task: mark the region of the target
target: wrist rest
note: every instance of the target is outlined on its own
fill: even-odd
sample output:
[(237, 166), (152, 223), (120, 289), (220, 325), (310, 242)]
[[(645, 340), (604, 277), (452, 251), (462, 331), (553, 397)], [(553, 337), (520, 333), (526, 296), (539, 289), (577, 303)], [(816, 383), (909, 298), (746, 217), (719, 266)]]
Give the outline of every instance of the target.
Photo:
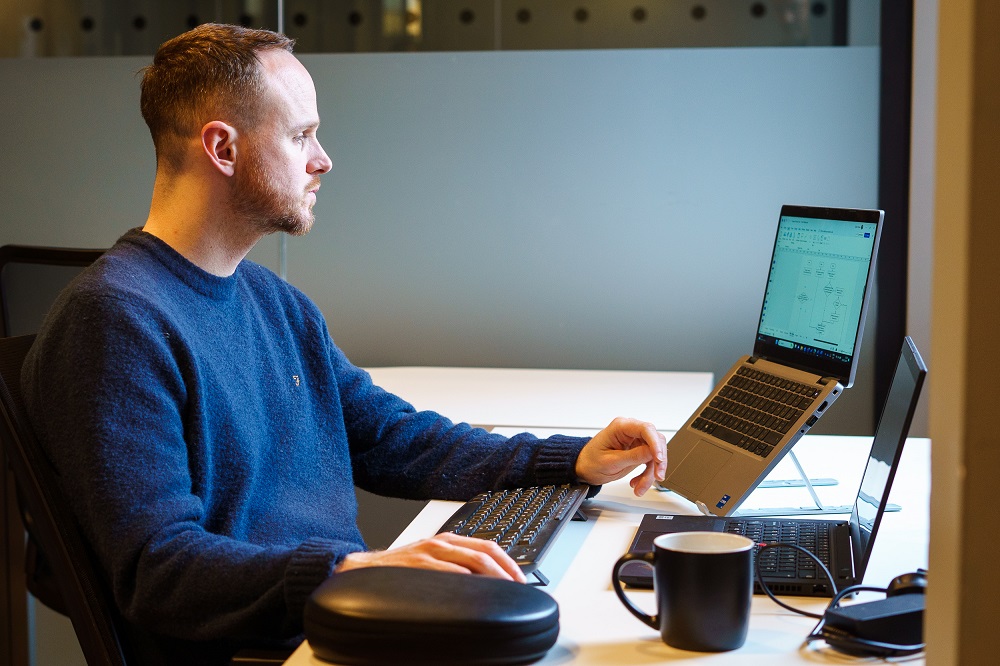
[(316, 658), (348, 666), (380, 666), (389, 664), (495, 666), (529, 663), (541, 659), (554, 644), (559, 632), (559, 605), (547, 594), (529, 585), (480, 576), (401, 567), (372, 567), (335, 574), (317, 588), (306, 603), (303, 620), (305, 635)]

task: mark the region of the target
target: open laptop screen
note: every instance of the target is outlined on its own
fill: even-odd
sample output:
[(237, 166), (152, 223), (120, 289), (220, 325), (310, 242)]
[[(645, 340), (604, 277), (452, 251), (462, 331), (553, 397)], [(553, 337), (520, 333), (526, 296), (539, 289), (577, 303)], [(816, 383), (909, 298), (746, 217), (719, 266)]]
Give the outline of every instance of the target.
[(869, 295), (880, 228), (881, 212), (875, 211), (784, 206), (781, 212), (755, 345), (755, 355), (784, 363), (820, 375), (837, 377), (845, 387), (852, 385), (856, 366), (855, 357), (860, 348), (860, 336)]
[[(856, 550), (856, 562), (867, 564), (870, 553), (871, 535), (877, 530), (884, 508), (888, 503), (888, 495), (916, 407), (927, 370), (913, 342), (907, 337), (904, 341), (900, 356), (876, 432), (869, 459), (861, 483), (859, 492), (851, 518), (852, 535)], [(858, 570), (857, 575), (860, 581), (864, 572)]]

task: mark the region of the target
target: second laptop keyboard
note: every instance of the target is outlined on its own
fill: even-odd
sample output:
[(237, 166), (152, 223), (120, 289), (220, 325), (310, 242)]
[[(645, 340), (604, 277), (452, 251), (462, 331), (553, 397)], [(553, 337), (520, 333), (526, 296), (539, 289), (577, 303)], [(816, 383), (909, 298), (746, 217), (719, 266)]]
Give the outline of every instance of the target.
[(820, 389), (816, 386), (794, 381), (744, 366), (738, 370), (692, 423), (692, 427), (762, 457), (767, 457), (774, 448), (820, 393)]
[(524, 573), (534, 572), (551, 545), (564, 526), (573, 518), (591, 487), (585, 484), (572, 485), (552, 485), (484, 492), (463, 504), (437, 532), (448, 532), (495, 541), (517, 562)]
[[(830, 521), (791, 520), (770, 519), (752, 520), (742, 519), (727, 522), (725, 530), (731, 533), (740, 534), (749, 538), (756, 543), (790, 543), (807, 549), (823, 562), (824, 566), (831, 568), (831, 533), (838, 525)], [(823, 579), (823, 574), (819, 572), (816, 562), (806, 555), (793, 549), (778, 549), (763, 550), (756, 556), (760, 558), (760, 568), (763, 575), (772, 579), (778, 578)]]

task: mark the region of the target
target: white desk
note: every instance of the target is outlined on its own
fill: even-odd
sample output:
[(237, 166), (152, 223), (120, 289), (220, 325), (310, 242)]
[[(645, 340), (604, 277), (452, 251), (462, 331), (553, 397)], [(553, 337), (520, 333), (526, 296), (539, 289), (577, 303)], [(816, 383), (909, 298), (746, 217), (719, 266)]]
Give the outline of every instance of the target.
[[(651, 492), (642, 498), (635, 498), (624, 480), (609, 485), (584, 507), (591, 521), (567, 525), (540, 568), (552, 582), (546, 589), (560, 604), (560, 634), (557, 644), (539, 664), (572, 664), (580, 666), (666, 664), (670, 662), (773, 665), (791, 663), (855, 663), (827, 649), (800, 652), (801, 643), (816, 621), (785, 611), (765, 597), (754, 597), (749, 635), (746, 644), (737, 651), (715, 654), (683, 652), (664, 645), (657, 634), (631, 616), (620, 603), (609, 585), (612, 565), (626, 549), (644, 512), (696, 513), (690, 503), (670, 493)], [(906, 445), (890, 500), (903, 508), (901, 512), (885, 514), (864, 583), (883, 587), (895, 575), (927, 566), (930, 441), (912, 438)], [(807, 436), (794, 447), (806, 471), (840, 479), (841, 485), (823, 492), (853, 495), (870, 447), (870, 438), (855, 437)], [(431, 502), (398, 538), (395, 546), (433, 535), (458, 505), (451, 502)], [(305, 643), (287, 661), (285, 666), (323, 666)], [(825, 601), (786, 596), (791, 604), (820, 613)], [(635, 601), (652, 613), (652, 592), (631, 591)], [(766, 490), (767, 494), (793, 492), (797, 489)], [(752, 496), (747, 502), (771, 503)], [(919, 657), (906, 663), (923, 663)]]
[(649, 421), (662, 430), (678, 430), (713, 388), (713, 373), (693, 372), (651, 372), (574, 370), (409, 367), (368, 368), (376, 384), (411, 402), (418, 410), (429, 409), (440, 413), (453, 420), (488, 426), (515, 426), (523, 430), (535, 427), (601, 429), (616, 417), (627, 416)]

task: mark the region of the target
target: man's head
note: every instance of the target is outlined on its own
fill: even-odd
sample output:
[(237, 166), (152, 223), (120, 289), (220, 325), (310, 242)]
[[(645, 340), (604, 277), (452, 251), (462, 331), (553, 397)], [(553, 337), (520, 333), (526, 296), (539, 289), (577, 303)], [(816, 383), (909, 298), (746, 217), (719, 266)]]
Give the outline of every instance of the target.
[(185, 143), (198, 136), (205, 122), (212, 120), (224, 120), (240, 130), (250, 130), (258, 123), (263, 112), (265, 89), (259, 58), (262, 53), (273, 50), (293, 51), (293, 40), (274, 32), (227, 25), (205, 24), (161, 44), (151, 65), (144, 69), (141, 87), (141, 112), (151, 132), (157, 156), (158, 167), (174, 172), (182, 169), (185, 156)]
[(207, 24), (164, 43), (143, 75), (141, 106), (156, 147), (158, 174), (169, 180), (184, 174), (197, 174), (196, 182), (218, 182), (212, 198), (216, 205), (224, 205), (242, 230), (259, 235), (282, 231), (297, 235), (307, 233), (313, 222), (312, 211), (321, 174), (330, 170), (331, 162), (316, 138), (319, 122), (315, 89), (310, 75), (292, 53), (292, 41), (281, 34), (232, 26)]

